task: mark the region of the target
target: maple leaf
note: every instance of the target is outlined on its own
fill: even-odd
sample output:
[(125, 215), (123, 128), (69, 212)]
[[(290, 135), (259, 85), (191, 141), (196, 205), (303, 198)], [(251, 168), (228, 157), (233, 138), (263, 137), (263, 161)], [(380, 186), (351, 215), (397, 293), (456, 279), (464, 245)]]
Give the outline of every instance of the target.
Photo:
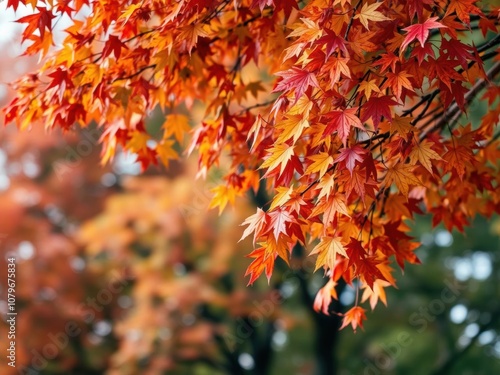
[(355, 166), (356, 162), (363, 162), (363, 155), (366, 154), (367, 150), (358, 145), (354, 145), (353, 147), (349, 148), (344, 147), (344, 148), (340, 150), (340, 155), (333, 161), (336, 163), (342, 162), (352, 175), (353, 170)]
[(327, 269), (333, 270), (335, 268), (335, 264), (337, 257), (337, 253), (347, 258), (347, 254), (342, 243), (340, 238), (330, 237), (322, 237), (320, 241), (311, 252), (310, 255), (318, 254), (315, 267), (315, 271), (324, 266)]
[(305, 173), (307, 174), (319, 172), (318, 178), (321, 179), (328, 169), (333, 162), (332, 156), (324, 152), (320, 152), (320, 153), (307, 157), (314, 162), (307, 168)]
[(192, 24), (182, 27), (179, 34), (179, 40), (185, 43), (185, 48), (191, 55), (192, 49), (198, 44), (198, 38), (203, 37), (208, 37), (209, 35), (205, 29), (205, 25), (197, 23), (192, 23)]
[(357, 327), (363, 328), (362, 323), (363, 325), (363, 320), (366, 320), (365, 309), (364, 309), (359, 306), (354, 306), (354, 307), (347, 311), (344, 315), (343, 322), (340, 328), (340, 330), (346, 327), (350, 324), (355, 332), (356, 332)]
[(353, 173), (349, 175), (344, 176), (343, 182), (345, 183), (346, 195), (348, 198), (354, 190), (361, 198), (364, 203), (366, 193), (370, 196), (374, 196), (373, 190), (377, 184), (373, 181), (369, 180), (367, 181), (364, 173), (358, 169), (354, 169)]
[(23, 41), (27, 39), (32, 35), (35, 30), (38, 30), (40, 34), (40, 38), (43, 40), (45, 35), (46, 29), (50, 32), (52, 31), (52, 19), (56, 17), (51, 11), (44, 7), (35, 7), (39, 12), (25, 16), (17, 20), (16, 22), (21, 23), (26, 23), (28, 24), (26, 28), (23, 32), (23, 35), (22, 39)]
[(173, 135), (178, 142), (182, 142), (185, 136), (191, 129), (189, 123), (189, 119), (186, 115), (180, 114), (168, 114), (166, 117), (162, 127), (164, 129), (164, 133), (163, 138), (166, 138)]
[(406, 4), (408, 8), (408, 13), (411, 19), (416, 15), (420, 18), (421, 17), (423, 13), (424, 7), (429, 10), (430, 10), (429, 4), (430, 6), (434, 5), (434, 0), (407, 0)]
[(321, 178), (319, 183), (317, 184), (317, 188), (321, 190), (318, 196), (318, 199), (321, 199), (324, 195), (328, 198), (332, 191), (335, 183), (335, 175), (333, 174), (327, 174), (322, 178)]
[(287, 163), (290, 159), (294, 153), (294, 147), (290, 146), (285, 143), (279, 144), (267, 150), (267, 151), (271, 153), (270, 155), (264, 162), (259, 169), (269, 168), (267, 174), (279, 166), (280, 168), (280, 176), (284, 172)]
[(416, 56), (418, 61), (419, 65), (422, 65), (423, 62), (427, 56), (431, 56), (434, 58), (436, 57), (435, 52), (431, 43), (430, 42), (426, 42), (423, 48), (419, 45), (416, 45), (413, 49), (411, 53), (411, 56)]
[(171, 160), (175, 160), (179, 158), (179, 156), (177, 152), (173, 149), (174, 141), (170, 140), (162, 140), (161, 142), (157, 143), (155, 150), (158, 157), (165, 166), (168, 167)]
[(250, 91), (250, 92), (254, 98), (258, 98), (258, 93), (261, 91), (265, 92), (267, 91), (263, 86), (261, 81), (253, 81), (255, 82), (250, 82), (246, 84), (245, 85), (245, 91)]
[(7, 0), (7, 8), (11, 7), (15, 10), (13, 11), (17, 11), (17, 9), (22, 0)]
[(309, 122), (306, 116), (300, 115), (293, 115), (279, 122), (275, 128), (282, 129), (282, 131), (277, 139), (279, 143), (285, 143), (288, 139), (293, 138), (294, 145), (302, 134), (304, 130), (310, 126)]
[(438, 160), (444, 160), (432, 149), (433, 143), (427, 140), (423, 140), (422, 142), (416, 144), (409, 155), (410, 159), (410, 164), (415, 165), (418, 160), (429, 172), (429, 173), (433, 174), (432, 167), (431, 159)]
[(373, 39), (375, 35), (375, 32), (366, 32), (362, 31), (362, 27), (354, 28), (351, 39), (349, 37), (349, 46), (357, 56), (361, 57), (365, 55), (365, 53), (369, 52), (373, 52), (378, 49), (377, 44), (373, 43)]
[(405, 50), (408, 45), (415, 39), (419, 41), (422, 48), (424, 47), (425, 42), (428, 38), (430, 29), (440, 28), (444, 28), (448, 27), (437, 21), (438, 17), (431, 17), (421, 24), (415, 24), (402, 29), (408, 33), (405, 37), (404, 41), (401, 45), (401, 53)]
[(279, 208), (276, 210), (268, 213), (270, 218), (270, 222), (273, 227), (273, 231), (274, 239), (278, 242), (281, 233), (286, 234), (287, 232), (286, 228), (286, 224), (293, 221), (293, 219), (290, 215), (288, 211), (283, 209)]
[(360, 92), (364, 91), (366, 99), (369, 100), (371, 96), (372, 92), (380, 93), (380, 89), (376, 82), (376, 80), (371, 80), (367, 81), (362, 81), (359, 86), (359, 88)]
[(419, 264), (421, 263), (420, 259), (416, 256), (414, 252), (421, 244), (413, 242), (407, 241), (400, 241), (396, 247), (395, 258), (396, 256), (396, 261), (401, 269), (404, 270), (404, 260), (412, 264)]
[(263, 11), (266, 6), (270, 6), (274, 4), (274, 0), (253, 0), (252, 3), (252, 7), (258, 6), (261, 12)]
[(88, 64), (85, 69), (83, 73), (83, 75), (80, 82), (80, 85), (90, 84), (94, 87), (98, 85), (101, 81), (103, 76), (103, 70), (102, 70), (100, 65), (96, 64)]
[(351, 78), (351, 74), (350, 69), (348, 64), (350, 60), (349, 58), (336, 58), (332, 57), (322, 66), (321, 71), (328, 71), (330, 78), (330, 88), (334, 89), (335, 85), (340, 81), (341, 74), (342, 75), (347, 78)]
[(301, 19), (302, 23), (298, 23), (296, 28), (288, 35), (289, 38), (300, 37), (300, 40), (307, 43), (312, 43), (322, 36), (323, 30), (318, 24), (318, 23), (311, 20), (305, 17)]
[(388, 281), (377, 279), (373, 285), (373, 289), (368, 286), (369, 285), (364, 284), (362, 285), (363, 293), (361, 299), (362, 303), (369, 299), (371, 309), (374, 310), (374, 309), (379, 299), (385, 304), (383, 305), (387, 306), (387, 299), (384, 287), (387, 287), (391, 285)]
[(446, 9), (445, 17), (454, 12), (455, 12), (458, 18), (463, 22), (468, 25), (470, 25), (470, 15), (474, 15), (482, 14), (481, 10), (475, 6), (476, 0), (451, 0)]
[(246, 219), (241, 225), (248, 225), (239, 241), (241, 241), (248, 236), (253, 232), (254, 233), (253, 242), (255, 245), (256, 239), (264, 235), (267, 231), (267, 227), (269, 223), (269, 217), (267, 213), (260, 208), (257, 208), (257, 212)]
[(277, 255), (269, 254), (265, 247), (260, 247), (246, 256), (254, 259), (245, 272), (245, 276), (251, 275), (248, 284), (248, 285), (252, 285), (265, 270), (265, 272), (269, 284), (271, 278), (274, 267), (274, 262)]
[(314, 310), (317, 312), (321, 312), (326, 315), (329, 315), (329, 307), (333, 298), (338, 300), (338, 297), (335, 288), (337, 284), (333, 279), (330, 279), (325, 286), (323, 286), (317, 293), (313, 305)]
[(411, 165), (399, 163), (388, 169), (385, 179), (388, 185), (395, 183), (398, 188), (403, 195), (408, 196), (409, 187), (413, 185), (421, 185), (420, 180), (414, 175), (412, 171), (414, 167)]
[(346, 205), (346, 198), (343, 194), (336, 192), (335, 194), (328, 196), (324, 200), (320, 200), (317, 205), (313, 210), (310, 216), (312, 217), (317, 216), (323, 213), (323, 223), (326, 229), (334, 221), (337, 213), (339, 213), (349, 217), (349, 211)]
[(389, 53), (381, 55), (380, 59), (374, 62), (373, 66), (381, 66), (380, 71), (381, 72), (383, 72), (390, 67), (393, 72), (396, 70), (396, 65), (399, 61), (400, 63), (400, 58), (390, 51)]
[(382, 117), (385, 117), (388, 121), (392, 122), (392, 115), (390, 107), (399, 104), (389, 96), (384, 96), (376, 97), (372, 96), (364, 105), (361, 117), (361, 121), (364, 122), (371, 118), (373, 122), (376, 130), (377, 129)]
[(228, 202), (234, 205), (236, 196), (236, 192), (234, 188), (224, 185), (220, 185), (222, 186), (217, 186), (210, 191), (215, 194), (214, 195), (209, 205), (208, 209), (219, 207), (219, 216), (226, 206)]
[(294, 90), (295, 94), (295, 103), (301, 97), (308, 88), (310, 86), (318, 88), (320, 87), (315, 74), (304, 69), (293, 67), (290, 70), (275, 73), (283, 79), (278, 83), (273, 92), (284, 91), (290, 91)]
[(443, 155), (443, 159), (447, 162), (445, 169), (448, 170), (455, 170), (461, 180), (462, 180), (466, 172), (467, 165), (470, 165), (471, 161), (474, 160), (473, 153), (471, 149), (463, 146), (464, 145), (453, 145), (449, 147), (447, 152)]
[(441, 83), (445, 84), (448, 88), (451, 93), (452, 90), (452, 80), (463, 80), (459, 73), (455, 69), (456, 63), (446, 59), (439, 58), (439, 59), (429, 61), (429, 76), (433, 78), (438, 78)]
[(325, 59), (327, 59), (337, 50), (342, 52), (344, 56), (349, 56), (349, 52), (348, 52), (345, 39), (338, 35), (333, 31), (329, 29), (324, 29), (325, 35), (318, 40), (318, 43), (325, 43), (326, 47), (326, 54)]
[(289, 201), (292, 193), (293, 191), (293, 186), (288, 187), (290, 188), (284, 187), (279, 187), (276, 189), (278, 193), (274, 197), (269, 209), (271, 212), (275, 207), (280, 207)]
[(360, 120), (356, 115), (358, 108), (359, 107), (347, 108), (344, 110), (338, 110), (332, 111), (324, 115), (330, 120), (322, 135), (327, 135), (331, 134), (336, 130), (345, 147), (348, 136), (350, 132), (351, 127), (355, 127), (360, 129), (365, 130)]
[[(385, 302), (384, 286), (395, 284), (389, 264), (419, 263), (414, 251), (419, 242), (409, 236), (405, 221), (425, 209), (433, 215), (433, 224), (462, 230), (475, 214), (490, 216), (498, 209), (498, 141), (495, 128), (500, 117), (496, 106), (500, 92), (494, 85), (500, 74), (499, 64), (493, 61), (485, 72), (486, 60), (493, 56), (497, 47), (486, 31), (496, 32), (497, 8), (471, 0), (348, 1), (344, 0), (304, 2), (300, 7), (295, 0), (257, 0), (242, 2), (197, 0), (168, 2), (63, 0), (46, 2), (7, 0), (7, 8), (15, 10), (22, 2), (29, 13), (17, 21), (25, 27), (26, 54), (41, 53), (42, 63), (12, 85), (16, 95), (4, 110), (6, 121), (15, 121), (21, 129), (40, 125), (65, 130), (95, 122), (103, 129), (101, 162), (109, 162), (120, 147), (135, 154), (142, 167), (161, 162), (166, 165), (178, 157), (191, 130), (188, 118), (202, 124), (193, 132), (189, 153), (197, 149), (199, 176), (206, 176), (217, 164), (226, 173), (209, 206), (223, 208), (250, 190), (259, 195), (261, 188), (274, 192), (268, 213), (259, 210), (242, 223), (246, 226), (241, 239), (251, 236), (259, 249), (249, 255), (253, 260), (247, 271), (252, 284), (262, 272), (271, 277), (276, 256), (288, 263), (293, 245), (316, 241), (317, 267), (325, 267), (331, 280), (317, 295), (314, 308), (327, 314), (339, 278), (351, 284), (356, 278), (363, 287), (362, 301)], [(59, 24), (66, 36), (60, 48), (52, 49), (54, 16), (69, 19), (68, 26)], [(475, 106), (474, 128), (457, 126), (484, 90), (484, 106)], [(161, 111), (168, 111), (161, 130), (154, 124)], [(470, 28), (471, 15), (480, 23)]]
[[(266, 246), (268, 247), (268, 251), (278, 256), (285, 261), (288, 266), (290, 266), (289, 260), (292, 248), (291, 249), (290, 243), (291, 239), (285, 234), (281, 234), (277, 240), (269, 236), (266, 242)], [(291, 225), (290, 228), (294, 228), (294, 225)], [(290, 230), (293, 232), (293, 229)]]
[(52, 80), (47, 89), (54, 88), (59, 88), (58, 92), (60, 100), (64, 94), (65, 90), (74, 86), (72, 81), (68, 74), (67, 70), (60, 67), (56, 70), (48, 74), (48, 75)]
[(391, 135), (395, 133), (395, 132), (399, 133), (402, 137), (408, 139), (410, 132), (415, 132), (418, 130), (412, 125), (413, 117), (407, 117), (409, 116), (403, 117), (396, 115), (390, 124), (390, 133)]
[(368, 255), (361, 242), (361, 241), (351, 237), (349, 243), (346, 247), (346, 251), (348, 255), (348, 267), (354, 266), (355, 270), (354, 276), (362, 276), (362, 278), (372, 289), (375, 280), (379, 279), (386, 280), (385, 276), (381, 272), (378, 266), (381, 262), (372, 255)]
[(361, 9), (359, 13), (354, 16), (354, 19), (359, 19), (363, 26), (369, 31), (369, 21), (376, 22), (386, 21), (387, 20), (392, 20), (384, 15), (384, 14), (377, 10), (383, 3), (374, 3), (369, 6), (366, 2)]
[(410, 91), (414, 91), (412, 83), (407, 79), (413, 76), (404, 71), (401, 71), (397, 73), (387, 72), (387, 80), (382, 89), (382, 90), (387, 87), (390, 87), (395, 96), (398, 101), (401, 100), (401, 96), (404, 88)]
[(122, 42), (119, 37), (116, 36), (111, 34), (112, 35), (109, 35), (108, 39), (105, 43), (103, 50), (103, 58), (105, 58), (111, 55), (112, 54), (114, 55), (115, 59), (119, 59), (121, 55), (121, 52), (122, 48), (127, 49), (129, 49), (128, 48), (125, 43)]
[(59, 0), (56, 7), (57, 11), (58, 12), (62, 14), (66, 13), (70, 18), (73, 12), (75, 12), (75, 9), (71, 8), (70, 4), (71, 0)]

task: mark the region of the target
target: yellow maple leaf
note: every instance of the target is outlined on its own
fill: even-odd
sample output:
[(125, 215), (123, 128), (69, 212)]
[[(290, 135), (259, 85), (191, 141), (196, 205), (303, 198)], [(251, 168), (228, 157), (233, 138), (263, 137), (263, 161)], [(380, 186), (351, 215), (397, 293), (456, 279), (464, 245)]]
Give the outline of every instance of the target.
[(173, 160), (178, 159), (179, 155), (178, 154), (173, 148), (174, 141), (172, 140), (163, 140), (157, 144), (155, 149), (158, 157), (165, 166), (169, 165), (170, 160)]
[(376, 82), (376, 80), (372, 80), (368, 81), (362, 81), (359, 86), (359, 91), (364, 91), (366, 99), (369, 100), (373, 91), (378, 93), (380, 92), (380, 88), (378, 86)]
[(320, 180), (321, 181), (317, 184), (317, 188), (321, 189), (319, 194), (317, 199), (321, 199), (325, 195), (327, 199), (328, 198), (332, 191), (334, 186), (335, 180), (335, 174), (329, 174)]
[(414, 185), (422, 185), (419, 179), (412, 173), (413, 167), (412, 165), (398, 163), (387, 170), (387, 173), (385, 178), (388, 185), (395, 183), (398, 188), (403, 195), (408, 196), (409, 186)]
[(284, 172), (287, 163), (290, 159), (294, 153), (294, 147), (284, 143), (282, 143), (268, 149), (266, 150), (271, 153), (269, 157), (264, 161), (260, 168), (261, 169), (268, 168), (266, 175), (273, 170), (279, 166), (280, 168), (280, 176)]
[(227, 186), (221, 185), (210, 190), (214, 195), (209, 205), (210, 210), (212, 208), (219, 207), (219, 216), (226, 206), (229, 201), (233, 206), (235, 201), (236, 195), (236, 191), (232, 188)]
[(332, 270), (334, 269), (337, 256), (339, 254), (347, 258), (349, 258), (342, 243), (340, 237), (322, 237), (320, 241), (311, 252), (310, 255), (316, 254), (318, 255), (315, 266), (315, 271), (324, 266), (328, 269)]
[(302, 23), (297, 23), (292, 26), (296, 28), (288, 35), (289, 38), (294, 37), (300, 37), (300, 40), (307, 43), (311, 43), (318, 39), (322, 36), (323, 30), (317, 23), (309, 19), (304, 17), (305, 18), (301, 18)]
[(442, 160), (442, 158), (432, 149), (433, 143), (427, 140), (423, 140), (422, 142), (416, 144), (412, 150), (409, 155), (410, 160), (410, 164), (415, 165), (418, 160), (431, 174), (433, 173), (431, 159), (438, 160)]
[(307, 157), (314, 162), (307, 168), (305, 173), (307, 174), (319, 172), (319, 177), (317, 178), (322, 178), (324, 174), (325, 174), (329, 167), (333, 162), (333, 157), (325, 152), (320, 152), (320, 153)]
[(285, 261), (289, 266), (290, 248), (288, 245), (287, 238), (286, 236), (279, 236), (277, 241), (270, 236), (265, 244), (266, 252), (277, 255)]
[(90, 84), (94, 87), (98, 85), (101, 81), (102, 80), (103, 72), (100, 65), (96, 64), (90, 63), (85, 66), (85, 68), (82, 78), (80, 82), (80, 85)]
[(135, 12), (142, 7), (142, 3), (136, 3), (138, 4), (133, 4), (129, 5), (127, 9), (120, 15), (119, 20), (124, 19), (125, 24)]
[(391, 284), (385, 280), (377, 279), (373, 285), (373, 290), (367, 284), (363, 284), (362, 288), (363, 292), (361, 300), (362, 303), (369, 299), (371, 309), (373, 310), (379, 299), (387, 307), (387, 301), (386, 294), (384, 288), (390, 286)]
[(369, 6), (366, 2), (360, 11), (360, 13), (355, 15), (353, 19), (359, 19), (363, 26), (368, 30), (369, 30), (368, 22), (370, 21), (377, 22), (389, 20), (391, 19), (387, 17), (382, 13), (376, 10), (383, 4), (381, 3), (374, 3)]
[(307, 95), (304, 95), (299, 98), (299, 100), (288, 110), (287, 115), (300, 115), (304, 118), (308, 118), (311, 110), (313, 106), (313, 102), (311, 101)]
[(273, 210), (275, 208), (284, 204), (289, 200), (291, 195), (293, 191), (293, 187), (291, 185), (290, 188), (283, 187), (279, 187), (276, 189), (278, 192), (275, 196), (269, 209), (269, 210)]
[(137, 131), (133, 131), (131, 139), (127, 142), (126, 146), (127, 150), (128, 150), (135, 153), (139, 152), (139, 151), (147, 149), (147, 143), (150, 139), (149, 135), (145, 133)]
[(187, 116), (182, 114), (168, 114), (162, 126), (164, 132), (163, 139), (167, 138), (173, 135), (178, 142), (182, 142), (186, 133), (188, 133), (191, 129), (189, 124), (189, 120)]
[(286, 141), (291, 138), (293, 138), (293, 143), (296, 143), (299, 138), (304, 130), (310, 126), (307, 118), (301, 115), (295, 115), (287, 118), (283, 120), (276, 125), (276, 128), (283, 130), (278, 137), (277, 142), (282, 143)]
[(391, 136), (394, 132), (398, 132), (401, 136), (407, 138), (407, 136), (410, 131), (416, 132), (419, 130), (418, 129), (411, 125), (412, 117), (401, 117), (397, 115), (396, 115), (392, 121), (390, 125), (390, 132)]

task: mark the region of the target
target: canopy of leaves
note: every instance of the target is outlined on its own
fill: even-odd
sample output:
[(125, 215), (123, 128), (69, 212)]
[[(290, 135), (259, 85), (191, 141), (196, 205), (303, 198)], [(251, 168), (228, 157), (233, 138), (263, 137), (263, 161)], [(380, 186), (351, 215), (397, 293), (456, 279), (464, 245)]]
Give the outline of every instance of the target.
[[(395, 284), (392, 264), (420, 263), (414, 252), (419, 244), (407, 234), (406, 220), (423, 211), (432, 212), (434, 223), (461, 230), (476, 213), (487, 216), (500, 211), (499, 180), (498, 93), (498, 35), (499, 7), (494, 3), (459, 0), (393, 1), (352, 0), (272, 1), (135, 0), (131, 1), (79, 0), (62, 2), (9, 0), (8, 5), (14, 9), (25, 3), (32, 11), (17, 21), (26, 25), (22, 38), (29, 43), (25, 54), (41, 54), (44, 62), (36, 72), (25, 76), (14, 84), (17, 95), (5, 109), (6, 122), (14, 121), (22, 128), (43, 124), (47, 128), (71, 129), (75, 124), (84, 127), (93, 122), (102, 128), (103, 162), (111, 160), (119, 147), (137, 154), (143, 168), (175, 159), (190, 125), (186, 115), (201, 102), (206, 112), (191, 134), (189, 151), (197, 150), (202, 176), (225, 156), (232, 162), (222, 185), (216, 188), (212, 206), (224, 207), (249, 191), (257, 191), (260, 177), (275, 198), (247, 220), (246, 235), (252, 235), (257, 246), (247, 271), (251, 283), (264, 272), (270, 279), (277, 256), (287, 262), (296, 247), (312, 245), (311, 251), (319, 257), (316, 264), (332, 279), (319, 294), (315, 305), (327, 312), (336, 283), (342, 278), (345, 282), (363, 286), (371, 303), (382, 287)], [(161, 135), (147, 131), (148, 116), (159, 108), (167, 116)], [(357, 303), (345, 316), (344, 326), (360, 327), (366, 314)], [(62, 18), (70, 19), (62, 45), (53, 47), (52, 27)], [(467, 117), (475, 98), (487, 99), (487, 107), (478, 122), (471, 123)]]

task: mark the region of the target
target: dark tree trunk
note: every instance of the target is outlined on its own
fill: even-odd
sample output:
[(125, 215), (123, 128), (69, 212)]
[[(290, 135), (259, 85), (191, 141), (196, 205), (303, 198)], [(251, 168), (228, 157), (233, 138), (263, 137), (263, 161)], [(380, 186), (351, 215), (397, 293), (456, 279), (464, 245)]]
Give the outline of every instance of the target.
[[(337, 346), (339, 335), (339, 329), (341, 322), (341, 317), (337, 315), (328, 316), (312, 311), (314, 315), (315, 329), (316, 336), (315, 340), (316, 366), (315, 375), (333, 375), (337, 374), (336, 348)], [(342, 306), (339, 301), (335, 301), (330, 308), (334, 311), (339, 312)]]

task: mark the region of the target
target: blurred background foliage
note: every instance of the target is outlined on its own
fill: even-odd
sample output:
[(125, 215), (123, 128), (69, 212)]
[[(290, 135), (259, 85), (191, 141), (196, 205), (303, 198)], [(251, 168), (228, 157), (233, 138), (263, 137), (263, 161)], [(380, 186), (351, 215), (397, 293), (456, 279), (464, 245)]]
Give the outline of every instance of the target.
[[(9, 368), (5, 354), (0, 357), (1, 374), (254, 374), (258, 375), (305, 374), (375, 375), (380, 374), (500, 374), (500, 270), (499, 266), (500, 224), (498, 217), (477, 219), (465, 234), (451, 233), (440, 227), (431, 229), (431, 217), (421, 216), (412, 225), (414, 234), (424, 245), (416, 252), (424, 265), (406, 267), (404, 276), (398, 272), (398, 289), (387, 288), (387, 307), (380, 304), (368, 316), (364, 331), (338, 330), (340, 317), (319, 315), (312, 310), (314, 295), (326, 281), (320, 271), (313, 273), (315, 259), (297, 252), (290, 268), (279, 263), (269, 285), (264, 278), (249, 288), (243, 273), (250, 260), (244, 257), (253, 246), (250, 239), (238, 243), (243, 229), (238, 226), (251, 212), (262, 197), (252, 196), (220, 215), (208, 209), (212, 188), (219, 181), (216, 171), (204, 181), (196, 178), (196, 161), (173, 164), (168, 170), (152, 169), (138, 177), (139, 167), (131, 156), (120, 154), (110, 165), (100, 166), (99, 130), (91, 128), (68, 134), (48, 133), (38, 127), (21, 133), (12, 126), (2, 127), (0, 131), (0, 311), (6, 313), (5, 279), (6, 257), (17, 258), (17, 369)], [(0, 78), (5, 82), (30, 69), (31, 59), (13, 65), (15, 51), (0, 58)], [(352, 286), (338, 285), (339, 300), (333, 303), (339, 313), (357, 297)], [(7, 323), (0, 324), (1, 352), (6, 353)], [(0, 100), (4, 105), (9, 93), (6, 85), (1, 85)]]

